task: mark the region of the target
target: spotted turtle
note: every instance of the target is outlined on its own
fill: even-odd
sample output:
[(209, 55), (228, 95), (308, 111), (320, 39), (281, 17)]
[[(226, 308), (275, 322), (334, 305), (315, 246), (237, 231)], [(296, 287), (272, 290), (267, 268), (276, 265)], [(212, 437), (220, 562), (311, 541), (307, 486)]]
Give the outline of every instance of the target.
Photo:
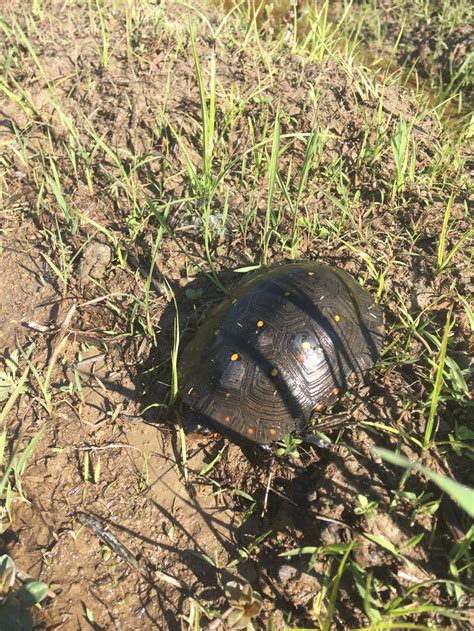
[(287, 433), (301, 430), (309, 424), (315, 413), (323, 411), (361, 377), (378, 359), (384, 338), (384, 326), (381, 312), (368, 292), (345, 271), (313, 262), (283, 264), (262, 270), (237, 284), (224, 300), (206, 319), (182, 354), (180, 362), (180, 397), (203, 420), (225, 434), (263, 444), (281, 439)]

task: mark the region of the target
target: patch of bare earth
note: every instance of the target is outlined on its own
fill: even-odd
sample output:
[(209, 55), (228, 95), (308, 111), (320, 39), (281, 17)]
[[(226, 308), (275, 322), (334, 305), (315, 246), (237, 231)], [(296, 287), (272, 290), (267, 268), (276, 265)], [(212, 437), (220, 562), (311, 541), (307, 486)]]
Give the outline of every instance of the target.
[(3, 234), (0, 234), (0, 352), (5, 353), (11, 352), (15, 346), (14, 342), (17, 337), (21, 340), (25, 337), (26, 325), (31, 322), (41, 323), (52, 319), (58, 306), (58, 295), (54, 280), (38, 246), (36, 231), (32, 225), (23, 225), (18, 229), (17, 220), (6, 219), (3, 224)]

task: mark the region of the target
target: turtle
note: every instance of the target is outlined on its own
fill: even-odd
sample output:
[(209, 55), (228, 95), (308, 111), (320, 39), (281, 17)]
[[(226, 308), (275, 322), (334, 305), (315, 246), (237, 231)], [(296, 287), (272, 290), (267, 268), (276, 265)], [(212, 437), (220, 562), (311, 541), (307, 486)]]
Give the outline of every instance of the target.
[(378, 361), (384, 339), (383, 314), (369, 292), (344, 270), (314, 261), (304, 261), (297, 263), (285, 263), (263, 268), (238, 283), (204, 321), (181, 355), (179, 363), (180, 398), (207, 425), (236, 440), (267, 445), (280, 440), (287, 434), (304, 430), (316, 414), (324, 411)]

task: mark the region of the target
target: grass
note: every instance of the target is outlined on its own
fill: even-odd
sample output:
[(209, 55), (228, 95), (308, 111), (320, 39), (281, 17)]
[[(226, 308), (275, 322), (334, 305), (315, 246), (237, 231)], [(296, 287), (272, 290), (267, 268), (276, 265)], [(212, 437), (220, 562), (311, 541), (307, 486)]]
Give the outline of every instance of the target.
[[(369, 378), (367, 400), (374, 402), (356, 430), (331, 435), (330, 454), (317, 453), (293, 436), (278, 445), (272, 471), (243, 461), (224, 443), (196, 466), (194, 449), (182, 427), (163, 432), (164, 450), (194, 501), (197, 487), (209, 490), (208, 500), (226, 507), (234, 519), (226, 550), (217, 534), (207, 540), (196, 513), (190, 518), (179, 494), (145, 523), (181, 516), (166, 526), (168, 553), (178, 564), (190, 549), (212, 575), (212, 589), (197, 580), (186, 600), (166, 593), (189, 628), (201, 629), (225, 614), (227, 573), (242, 580), (263, 568), (285, 596), (279, 599), (256, 578), (251, 581), (265, 605), (255, 613), (259, 623), (290, 628), (438, 628), (468, 628), (466, 604), (472, 578), (472, 525), (448, 527), (457, 517), (444, 518), (445, 495), (466, 508), (456, 483), (473, 484), (467, 465), (473, 458), (467, 346), (473, 320), (466, 293), (472, 235), (468, 212), (470, 184), (465, 162), (472, 135), (470, 55), (444, 63), (440, 55), (469, 14), (469, 3), (418, 1), (388, 14), (375, 2), (333, 5), (327, 1), (287, 18), (238, 3), (227, 13), (181, 3), (157, 6), (147, 0), (82, 2), (58, 16), (49, 1), (5, 9), (0, 21), (4, 62), (0, 83), (1, 136), (2, 239), (12, 252), (13, 235), (26, 224), (44, 280), (54, 285), (58, 303), (68, 316), (44, 316), (54, 329), (28, 335), (35, 343), (16, 346), (12, 338), (0, 368), (0, 496), (5, 530), (21, 531), (21, 504), (38, 501), (37, 485), (28, 483), (28, 464), (43, 461), (70, 501), (100, 511), (106, 506), (135, 532), (145, 529), (135, 505), (149, 500), (163, 474), (165, 455), (155, 481), (153, 467), (156, 450), (141, 442), (139, 465), (111, 454), (126, 443), (115, 438), (132, 431), (126, 414), (167, 418), (174, 423), (179, 390), (179, 355), (190, 333), (231, 286), (228, 269), (248, 270), (277, 260), (311, 258), (348, 268), (384, 307), (388, 334), (382, 360)], [(105, 274), (82, 287), (79, 270), (89, 244), (99, 240), (111, 249), (111, 262)], [(70, 367), (98, 344), (106, 348), (109, 372), (85, 375)], [(436, 43), (432, 59), (414, 60), (410, 53), (414, 31), (422, 18)], [(110, 399), (106, 414), (82, 422), (81, 411), (91, 394), (91, 385)], [(115, 370), (126, 383), (124, 366), (142, 385), (130, 396), (109, 393)], [(138, 602), (136, 585), (113, 576), (114, 604)], [(299, 595), (277, 575), (281, 561), (295, 564)], [(41, 495), (50, 499), (55, 532), (64, 529), (56, 496), (46, 482)], [(89, 556), (88, 578), (80, 578), (89, 609), (94, 601), (85, 586), (100, 579)], [(387, 465), (375, 460), (370, 447), (383, 446), (398, 452)], [(107, 627), (107, 614), (100, 608), (78, 614)], [(322, 515), (334, 523), (336, 541), (325, 542)], [(308, 480), (321, 490), (314, 516), (307, 497), (311, 490)], [(326, 475), (332, 457), (340, 477), (328, 491)], [(78, 420), (74, 434), (76, 461), (68, 456), (71, 418)], [(55, 582), (64, 580), (56, 560), (45, 551)], [(116, 615), (124, 628), (130, 624), (126, 604)], [(360, 465), (358, 476), (345, 467), (355, 458)], [(187, 582), (191, 575), (185, 563), (180, 570)], [(344, 484), (358, 487), (344, 497)], [(434, 70), (425, 79), (423, 63)], [(26, 183), (28, 203), (20, 201)], [(233, 538), (237, 523), (242, 539)], [(104, 450), (94, 454), (95, 440)]]
[[(10, 368), (10, 375), (3, 373), (8, 376), (8, 387), (3, 392), (4, 402), (0, 414), (0, 500), (2, 511), (0, 515), (0, 530), (4, 531), (3, 523), (5, 516), (11, 522), (14, 502), (18, 499), (26, 500), (22, 488), (22, 478), (30, 458), (36, 446), (44, 436), (45, 432), (44, 428), (39, 431), (23, 447), (21, 438), (12, 442), (8, 430), (7, 419), (20, 397), (24, 394), (30, 370), (29, 366), (25, 367), (20, 377), (16, 381), (16, 374), (19, 367), (19, 355), (18, 350), (13, 352), (11, 356), (5, 359), (6, 366)], [(31, 354), (33, 349), (29, 347), (27, 355)]]
[[(2, 601), (0, 604), (0, 610), (2, 617), (3, 624), (13, 631), (21, 631), (21, 629), (29, 629), (33, 628), (33, 618), (28, 610), (35, 605), (39, 606), (39, 604), (47, 595), (49, 587), (45, 584), (34, 580), (27, 576), (16, 568), (13, 560), (7, 555), (0, 556), (0, 583), (2, 595)], [(17, 589), (14, 588), (17, 575), (25, 583)]]
[[(350, 3), (341, 3), (345, 6), (351, 6), (351, 10), (346, 16), (346, 29), (356, 29), (362, 22), (361, 35), (380, 56), (372, 58), (365, 56), (364, 60), (370, 61), (382, 68), (387, 67), (400, 73), (400, 80), (418, 90), (420, 97), (427, 96), (432, 105), (440, 105), (442, 110), (451, 115), (458, 113), (468, 113), (472, 105), (472, 73), (469, 68), (473, 58), (468, 43), (472, 38), (473, 10), (471, 4), (462, 0), (452, 3), (441, 0), (415, 0), (408, 5), (397, 5), (396, 11), (373, 0), (365, 0), (355, 6)], [(343, 10), (336, 7), (335, 15), (338, 19)], [(424, 51), (421, 42), (430, 42)], [(399, 71), (394, 66), (394, 60), (399, 66)]]

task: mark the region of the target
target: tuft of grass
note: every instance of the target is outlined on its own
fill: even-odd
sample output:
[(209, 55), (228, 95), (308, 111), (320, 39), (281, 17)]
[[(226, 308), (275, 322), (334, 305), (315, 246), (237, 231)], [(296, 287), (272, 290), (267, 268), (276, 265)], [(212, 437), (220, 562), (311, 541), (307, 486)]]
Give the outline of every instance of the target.
[(449, 336), (454, 324), (454, 320), (452, 320), (452, 306), (448, 312), (443, 334), (441, 341), (438, 359), (435, 365), (436, 373), (431, 396), (429, 412), (424, 436), (423, 445), (425, 449), (429, 446), (433, 435), (436, 415), (438, 407), (441, 390), (443, 383), (443, 373), (446, 360), (446, 356)]
[[(0, 411), (0, 502), (5, 513), (1, 517), (6, 513), (10, 522), (13, 517), (13, 503), (15, 496), (19, 496), (23, 501), (27, 501), (23, 493), (21, 481), (29, 460), (34, 450), (45, 434), (46, 428), (40, 430), (23, 446), (22, 436), (18, 438), (13, 442), (9, 441), (7, 418), (25, 391), (25, 388), (31, 367), (27, 365), (18, 380), (10, 381), (8, 389), (9, 395)], [(27, 350), (27, 355), (32, 353), (32, 346)], [(15, 371), (14, 376), (19, 365), (15, 362)], [(19, 354), (15, 354), (18, 359)]]
[[(32, 579), (16, 567), (15, 563), (9, 555), (2, 555), (0, 558), (0, 592), (2, 596), (0, 600), (0, 614), (2, 621), (2, 625), (12, 631), (20, 631), (33, 629), (33, 619), (29, 610), (36, 605), (45, 599), (48, 593), (48, 585), (42, 582)], [(18, 579), (22, 580), (22, 585), (18, 587), (16, 585)]]
[(196, 80), (198, 86), (201, 111), (202, 141), (202, 162), (203, 180), (200, 192), (208, 191), (211, 187), (212, 183), (213, 159), (215, 143), (216, 92), (216, 59), (214, 54), (211, 55), (209, 73), (209, 85), (207, 89), (206, 88), (202, 71), (196, 47), (195, 31), (191, 29), (191, 44), (195, 70)]
[(474, 517), (474, 489), (469, 488), (452, 479), (441, 475), (429, 468), (416, 463), (412, 463), (405, 457), (382, 448), (377, 448), (376, 453), (389, 462), (395, 465), (403, 467), (409, 471), (420, 470), (425, 476), (429, 478), (440, 488), (450, 496), (452, 500), (459, 504), (466, 512), (470, 517)]
[(274, 126), (271, 154), (268, 173), (268, 193), (266, 206), (265, 221), (263, 229), (262, 242), (262, 264), (266, 265), (268, 261), (268, 252), (269, 244), (273, 229), (275, 226), (275, 215), (273, 207), (274, 203), (274, 198), (275, 186), (277, 179), (278, 164), (280, 145), (280, 126), (279, 113), (277, 109)]

